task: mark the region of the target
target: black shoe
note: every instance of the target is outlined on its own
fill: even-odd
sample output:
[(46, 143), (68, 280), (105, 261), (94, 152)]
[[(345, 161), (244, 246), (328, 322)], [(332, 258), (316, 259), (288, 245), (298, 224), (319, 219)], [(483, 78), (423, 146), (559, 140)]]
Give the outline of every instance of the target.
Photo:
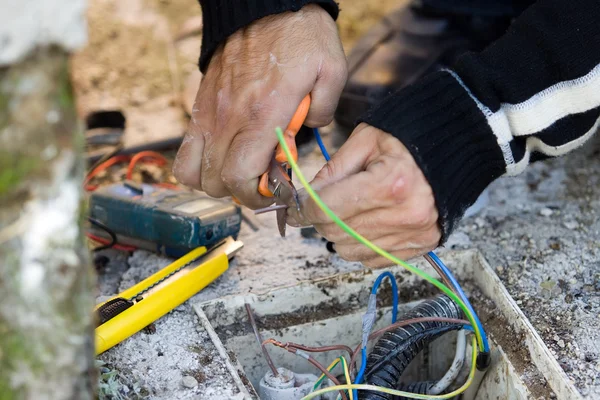
[(469, 50), (480, 50), (504, 33), (510, 22), (509, 18), (490, 17), (486, 18), (470, 16), (441, 14), (433, 11), (407, 5), (395, 11), (386, 17), (359, 40), (348, 56), (349, 76), (347, 84), (343, 91), (335, 116), (337, 126), (336, 133), (343, 138), (336, 138), (337, 145), (350, 134), (356, 119), (371, 107), (393, 92), (413, 82), (428, 73), (442, 67), (451, 66), (460, 55)]

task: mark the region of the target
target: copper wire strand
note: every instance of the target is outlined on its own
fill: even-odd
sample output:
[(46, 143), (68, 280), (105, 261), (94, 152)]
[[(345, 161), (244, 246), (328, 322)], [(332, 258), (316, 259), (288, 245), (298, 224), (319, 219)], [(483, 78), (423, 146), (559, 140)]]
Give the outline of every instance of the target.
[(256, 324), (252, 310), (250, 304), (245, 303), (246, 310), (249, 318), (250, 323), (254, 332), (256, 338), (261, 348), (263, 354), (265, 358), (268, 365), (272, 371), (274, 376), (280, 376), (263, 342), (262, 336), (261, 336)]
[(428, 254), (424, 254), (423, 256), (434, 269), (441, 278), (445, 285), (449, 288), (454, 292), (456, 293), (456, 290), (454, 286), (449, 280), (445, 274), (438, 265)]
[[(421, 318), (416, 318), (400, 321), (386, 327), (379, 329), (375, 331), (370, 334), (369, 339), (370, 340), (374, 339), (386, 332), (393, 329), (419, 323), (428, 322), (435, 322), (456, 323), (470, 326), (471, 325), (469, 321), (461, 319), (450, 318), (440, 317), (419, 317)], [(354, 370), (356, 359), (361, 349), (360, 343), (355, 349), (351, 358), (349, 366), (351, 375)]]
[[(293, 343), (283, 343), (272, 338), (270, 338), (262, 342), (263, 347), (267, 344), (271, 344), (275, 346), (286, 350), (289, 352), (300, 356), (296, 351), (305, 349), (298, 347), (292, 347)], [(306, 359), (317, 368), (329, 379), (337, 386), (341, 383), (321, 364), (310, 355)], [(340, 394), (344, 400), (348, 400), (346, 395), (344, 391), (340, 389)], [(342, 347), (346, 347), (348, 346), (339, 345)], [(338, 347), (337, 345), (332, 347)], [(299, 345), (305, 347), (305, 346)]]

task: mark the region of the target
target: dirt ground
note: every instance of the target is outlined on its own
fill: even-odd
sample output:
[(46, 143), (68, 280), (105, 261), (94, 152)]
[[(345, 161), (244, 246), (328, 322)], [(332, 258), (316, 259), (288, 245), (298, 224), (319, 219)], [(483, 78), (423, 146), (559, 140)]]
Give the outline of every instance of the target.
[[(600, 398), (600, 219), (600, 143), (593, 144), (563, 159), (539, 163), (519, 177), (499, 180), (490, 187), (490, 203), (481, 213), (464, 221), (448, 243), (449, 248), (478, 248), (495, 268), (507, 288), (541, 335), (567, 374), (587, 399)], [(198, 81), (196, 66), (201, 37), (197, 33), (200, 9), (195, 0), (91, 0), (89, 12), (90, 44), (73, 58), (73, 78), (82, 117), (95, 109), (122, 108), (127, 118), (126, 145), (181, 135), (187, 123), (185, 105)], [(236, 394), (223, 388), (228, 384), (224, 367), (192, 310), (191, 303), (230, 294), (261, 290), (298, 281), (361, 268), (358, 264), (344, 262), (328, 252), (320, 240), (302, 239), (297, 230), (289, 229), (288, 239), (279, 240), (272, 215), (260, 216), (261, 230), (255, 233), (245, 225), (241, 235), (245, 248), (226, 274), (191, 300), (154, 324), (154, 328), (139, 334), (101, 356), (104, 388), (114, 398), (195, 399), (235, 398)], [(110, 263), (99, 271), (99, 296), (111, 296), (168, 264), (169, 260), (141, 251), (129, 255), (107, 250)], [(339, 24), (346, 51), (386, 11), (394, 8), (400, 1), (380, 0), (376, 1), (342, 0)], [(310, 177), (324, 161), (314, 152), (301, 161)]]

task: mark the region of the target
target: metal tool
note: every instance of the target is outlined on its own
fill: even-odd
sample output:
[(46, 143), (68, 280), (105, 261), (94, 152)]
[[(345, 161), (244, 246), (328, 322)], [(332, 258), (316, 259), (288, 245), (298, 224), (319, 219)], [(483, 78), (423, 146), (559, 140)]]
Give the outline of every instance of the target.
[(200, 247), (192, 251), (158, 272), (96, 307), (98, 325), (95, 331), (96, 347), (96, 355), (104, 352), (147, 326), (183, 303), (223, 274), (229, 268), (229, 260), (243, 247), (243, 243), (229, 237), (209, 250), (205, 247)]
[[(262, 175), (259, 181), (258, 191), (263, 197), (276, 197), (276, 205), (286, 205), (286, 199), (293, 198), (297, 209), (299, 212), (300, 204), (298, 194), (292, 182), (291, 178), (292, 174), (285, 153), (279, 144), (269, 166), (269, 170)], [(286, 129), (284, 132), (284, 138), (292, 154), (294, 161), (297, 161), (298, 155), (295, 139), (296, 135), (302, 126), (309, 111), (311, 99), (309, 93), (301, 102)], [(276, 210), (278, 227), (281, 237), (285, 237), (287, 215), (287, 211), (284, 207)]]

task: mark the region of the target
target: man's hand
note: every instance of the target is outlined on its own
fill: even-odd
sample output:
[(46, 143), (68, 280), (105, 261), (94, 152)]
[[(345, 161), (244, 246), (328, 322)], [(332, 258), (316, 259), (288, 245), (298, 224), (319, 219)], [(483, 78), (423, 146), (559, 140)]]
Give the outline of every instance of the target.
[[(432, 189), (410, 153), (398, 139), (380, 130), (362, 123), (355, 130), (349, 139), (316, 176), (312, 184), (323, 200), (344, 221), (363, 236), (400, 259), (409, 259), (433, 249), (437, 246), (441, 238), (438, 216)], [(313, 225), (328, 240), (334, 242), (336, 251), (342, 258), (352, 261), (360, 261), (368, 267), (383, 267), (391, 264), (388, 260), (381, 257), (346, 234), (322, 212), (306, 193), (302, 192), (301, 211), (299, 216), (293, 207), (289, 207), (291, 225)]]
[(305, 124), (314, 127), (327, 125), (331, 121), (347, 76), (347, 65), (335, 23), (326, 11), (316, 5), (307, 5), (297, 12), (289, 12), (263, 18), (236, 32), (213, 55), (197, 95), (189, 127), (174, 164), (174, 175), (181, 183), (204, 191), (214, 197), (234, 196), (247, 206), (257, 208), (269, 205), (273, 201), (257, 193), (258, 179), (266, 170), (278, 142), (274, 130), (278, 126), (285, 128), (303, 98), (311, 92), (312, 102)]

